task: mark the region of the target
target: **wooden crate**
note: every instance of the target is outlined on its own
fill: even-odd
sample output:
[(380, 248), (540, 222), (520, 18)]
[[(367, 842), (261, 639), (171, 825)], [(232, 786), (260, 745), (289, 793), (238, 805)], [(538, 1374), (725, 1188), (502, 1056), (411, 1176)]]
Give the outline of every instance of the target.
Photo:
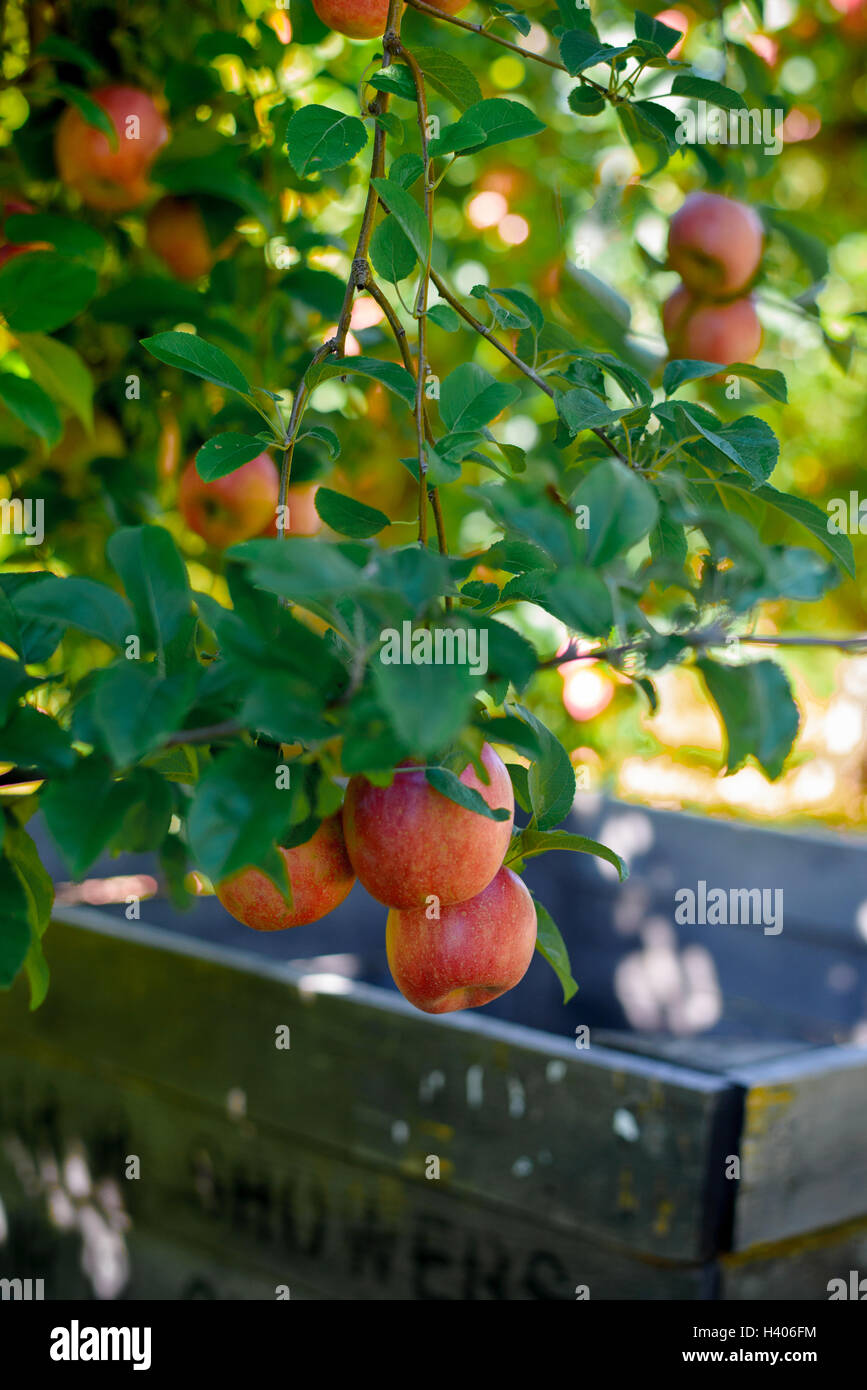
[[(590, 1048), (578, 1050), (569, 1036), (520, 1026), (480, 1013), (432, 1018), (417, 1013), (392, 992), (302, 965), (291, 966), (89, 910), (67, 908), (51, 925), (52, 988), (43, 1009), (31, 1015), (23, 989), (0, 1007), (0, 1188), (8, 1230), (0, 1248), (0, 1277), (45, 1278), (47, 1298), (86, 1296), (97, 1268), (101, 1292), (133, 1298), (278, 1298), (422, 1300), (574, 1299), (586, 1287), (591, 1298), (685, 1299), (774, 1297), (825, 1299), (827, 1280), (867, 1266), (867, 1049), (761, 1041), (645, 1039), (627, 1032), (594, 1033)], [(740, 1181), (725, 1178), (732, 1155), (741, 1159)], [(289, 1049), (275, 1046), (280, 1029), (289, 1029)], [(131, 1156), (140, 1160), (140, 1176), (127, 1177)]]

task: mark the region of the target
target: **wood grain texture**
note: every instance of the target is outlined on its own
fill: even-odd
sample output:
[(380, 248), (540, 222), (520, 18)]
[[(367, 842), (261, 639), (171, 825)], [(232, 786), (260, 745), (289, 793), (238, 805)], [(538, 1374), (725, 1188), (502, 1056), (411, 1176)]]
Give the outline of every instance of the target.
[[(242, 1096), (248, 1122), (289, 1142), (308, 1144), (402, 1180), (422, 1183), (425, 1158), (432, 1153), (440, 1159), (444, 1186), (452, 1196), (596, 1237), (655, 1258), (702, 1263), (715, 1248), (728, 1194), (716, 1183), (720, 1154), (735, 1142), (732, 1087), (706, 1074), (597, 1047), (578, 1052), (567, 1040), (472, 1016), (430, 1020), (385, 992), (339, 980), (340, 994), (316, 992), (302, 974), (129, 925), (108, 927), (98, 914), (76, 912), (77, 925), (52, 925), (53, 988), (38, 1015), (28, 1014), (22, 990), (0, 1013), (0, 1046), (5, 1053), (125, 1094), (142, 1088), (222, 1115), (231, 1097)], [(275, 1029), (290, 1028), (291, 1050), (275, 1048)]]

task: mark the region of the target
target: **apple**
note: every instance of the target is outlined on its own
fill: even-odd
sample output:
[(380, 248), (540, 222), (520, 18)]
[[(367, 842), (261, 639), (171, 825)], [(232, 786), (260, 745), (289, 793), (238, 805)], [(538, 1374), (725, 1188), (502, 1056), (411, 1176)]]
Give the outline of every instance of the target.
[(179, 280), (194, 281), (209, 273), (215, 262), (227, 253), (230, 245), (230, 238), (215, 248), (212, 244), (202, 213), (194, 200), (182, 197), (166, 196), (156, 203), (148, 215), (146, 227), (148, 245)]
[(392, 908), (424, 907), (429, 897), (436, 896), (442, 905), (466, 901), (483, 891), (501, 867), (508, 847), (514, 816), (514, 796), (508, 771), (498, 754), (486, 743), (480, 757), (491, 781), (483, 784), (470, 763), (459, 776), (462, 782), (480, 793), (490, 808), (506, 808), (509, 818), (498, 822), (461, 807), (435, 790), (426, 780), (423, 768), (407, 763), (397, 769), (391, 786), (379, 787), (358, 775), (349, 780), (342, 814), (349, 858), (362, 885), (374, 898)]
[(665, 335), (672, 357), (728, 364), (738, 362), (748, 363), (755, 358), (761, 345), (762, 333), (752, 297), (745, 297), (721, 305), (700, 300), (680, 285), (664, 304), (662, 313)]
[(187, 525), (215, 548), (222, 548), (260, 535), (267, 524), (274, 520), (279, 492), (279, 473), (269, 454), (263, 452), (230, 474), (208, 483), (199, 476), (193, 459), (189, 461), (181, 476), (178, 492), (178, 506)]
[(106, 134), (86, 122), (76, 107), (69, 105), (60, 119), (55, 134), (55, 157), (59, 176), (65, 185), (78, 193), (86, 204), (108, 211), (125, 211), (140, 205), (151, 193), (147, 175), (156, 156), (169, 137), (168, 127), (151, 97), (139, 89), (119, 85), (103, 87), (89, 94), (110, 118), (118, 136), (118, 149), (112, 150)]
[(245, 868), (216, 885), (216, 896), (227, 911), (246, 926), (259, 931), (277, 931), (317, 921), (335, 909), (348, 895), (356, 879), (348, 860), (339, 813), (323, 821), (309, 840), (290, 849), (278, 847), (286, 866), (292, 889), (292, 908), (271, 881), (259, 868)]
[[(323, 523), (315, 507), (315, 497), (320, 484), (311, 482), (288, 486), (286, 500), (289, 511), (288, 524), (285, 534), (312, 537), (321, 530)], [(280, 532), (277, 525), (276, 506), (267, 524), (260, 533), (264, 537), (280, 537)]]
[[(388, 0), (313, 0), (314, 9), (322, 22), (330, 28), (350, 38), (365, 40), (381, 37), (386, 29), (389, 6)], [(454, 15), (464, 8), (469, 0), (424, 0), (434, 8), (445, 14)]]
[(382, 36), (385, 31), (389, 7), (389, 0), (313, 0), (314, 10), (324, 25), (350, 38), (364, 40)]
[(409, 1002), (426, 1013), (438, 1014), (487, 1004), (519, 983), (531, 963), (536, 941), (537, 925), (533, 899), (521, 879), (509, 868), (501, 868), (485, 889), (475, 897), (442, 908), (438, 921), (429, 919), (424, 908), (390, 910), (385, 934), (388, 964), (396, 986)]
[(689, 195), (671, 221), (668, 244), (670, 267), (678, 272), (687, 288), (708, 298), (725, 299), (740, 292), (753, 280), (761, 261), (764, 234), (761, 220), (750, 206), (717, 194), (700, 192)]

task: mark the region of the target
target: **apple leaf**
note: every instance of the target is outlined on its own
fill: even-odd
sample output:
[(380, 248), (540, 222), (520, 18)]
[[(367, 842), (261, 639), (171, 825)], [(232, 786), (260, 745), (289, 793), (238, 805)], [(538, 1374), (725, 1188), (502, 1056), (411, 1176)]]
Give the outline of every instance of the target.
[(232, 473), (263, 452), (263, 442), (256, 437), (228, 432), (213, 437), (198, 449), (195, 459), (197, 473), (202, 480), (209, 483)]
[(155, 357), (168, 365), (176, 367), (202, 379), (244, 395), (250, 395), (250, 385), (238, 367), (221, 349), (194, 334), (173, 331), (160, 333), (141, 340), (142, 345)]
[(554, 970), (563, 989), (563, 1003), (567, 1003), (577, 992), (579, 987), (573, 976), (567, 948), (559, 929), (545, 907), (534, 898), (537, 923), (537, 935), (536, 948)]
[(510, 819), (509, 809), (502, 807), (491, 808), (478, 790), (465, 784), (454, 773), (443, 767), (429, 767), (425, 774), (427, 782), (438, 792), (459, 806), (495, 821), (500, 822)]

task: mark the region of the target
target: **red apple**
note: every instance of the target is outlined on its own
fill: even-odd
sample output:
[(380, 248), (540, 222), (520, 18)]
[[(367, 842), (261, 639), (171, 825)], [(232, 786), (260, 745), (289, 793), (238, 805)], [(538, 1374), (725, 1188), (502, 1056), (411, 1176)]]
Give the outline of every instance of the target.
[(161, 199), (149, 213), (146, 226), (148, 245), (178, 279), (194, 281), (209, 273), (216, 261), (226, 254), (231, 241), (227, 240), (218, 247), (213, 247), (199, 207), (192, 199), (168, 196)]
[(382, 36), (386, 27), (389, 5), (388, 0), (313, 0), (314, 8), (321, 22), (333, 30), (353, 39), (370, 39)]
[(222, 548), (260, 535), (275, 515), (279, 489), (279, 473), (271, 457), (263, 452), (233, 472), (210, 483), (203, 481), (197, 472), (194, 460), (190, 460), (181, 476), (178, 493), (178, 506), (187, 525), (215, 548)]
[(672, 358), (692, 359), (725, 364), (753, 361), (761, 345), (762, 333), (752, 297), (742, 298), (723, 304), (702, 302), (680, 285), (662, 307), (663, 325)]
[(709, 298), (724, 299), (738, 293), (752, 281), (760, 264), (763, 247), (763, 226), (756, 212), (747, 205), (713, 193), (694, 193), (689, 196), (672, 219), (669, 232), (669, 266), (679, 273), (686, 287)]
[(91, 97), (111, 119), (118, 137), (118, 149), (112, 150), (106, 134), (86, 122), (76, 107), (69, 106), (60, 119), (55, 134), (55, 158), (60, 179), (91, 206), (109, 211), (125, 211), (137, 206), (149, 196), (148, 172), (159, 150), (169, 139), (168, 128), (153, 100), (147, 93), (128, 86), (107, 86), (90, 93)]
[[(323, 523), (315, 507), (315, 497), (320, 484), (310, 482), (288, 486), (286, 500), (289, 511), (285, 534), (312, 537), (321, 530)], [(260, 535), (267, 537), (279, 537), (280, 533), (277, 524), (276, 508)]]
[(432, 895), (443, 904), (463, 902), (482, 892), (500, 869), (508, 847), (514, 816), (514, 796), (508, 771), (497, 753), (486, 743), (480, 756), (491, 781), (486, 786), (469, 763), (459, 780), (480, 793), (490, 808), (504, 808), (510, 813), (507, 820), (495, 821), (460, 806), (438, 792), (426, 781), (424, 769), (407, 764), (398, 769), (390, 787), (377, 787), (359, 775), (350, 779), (343, 809), (344, 827), (350, 860), (361, 883), (372, 896), (388, 906), (402, 908), (423, 907)]
[(291, 909), (268, 876), (254, 867), (244, 869), (216, 885), (217, 898), (230, 914), (245, 925), (258, 931), (277, 931), (317, 921), (336, 908), (349, 894), (355, 879), (346, 851), (339, 813), (323, 821), (309, 841), (290, 849), (280, 848), (292, 887), (292, 905)]
[(536, 943), (537, 927), (533, 898), (520, 878), (508, 868), (501, 868), (489, 885), (477, 897), (442, 908), (439, 920), (429, 919), (424, 908), (390, 910), (387, 921), (386, 940), (388, 963), (395, 984), (408, 1001), (424, 1012), (438, 1014), (487, 1004), (518, 984), (530, 965)]

